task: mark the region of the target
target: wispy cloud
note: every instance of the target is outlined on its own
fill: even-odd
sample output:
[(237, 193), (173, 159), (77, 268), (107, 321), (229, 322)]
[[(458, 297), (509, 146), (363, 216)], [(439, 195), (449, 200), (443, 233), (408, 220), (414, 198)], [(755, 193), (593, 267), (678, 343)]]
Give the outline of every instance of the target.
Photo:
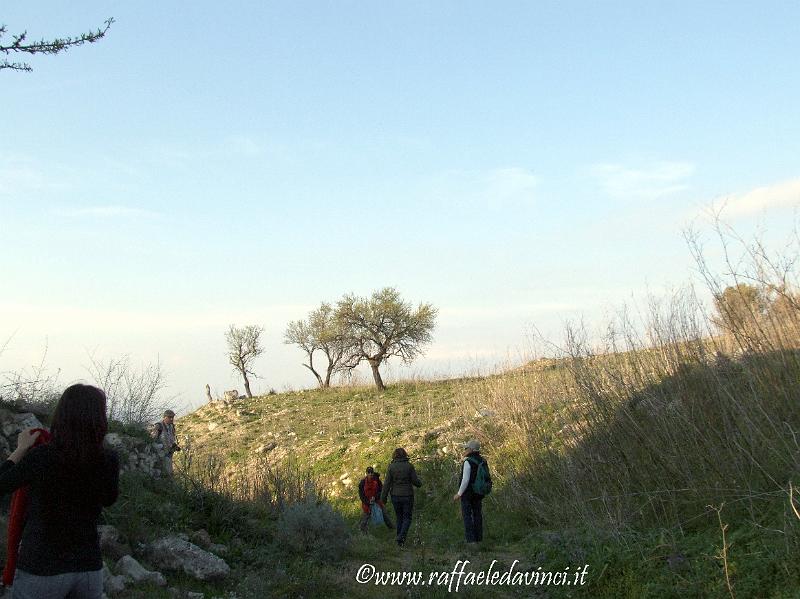
[(800, 205), (800, 177), (766, 186), (759, 187), (746, 192), (735, 194), (724, 199), (724, 211), (727, 216), (738, 217), (752, 215), (768, 209), (777, 208), (795, 207)]
[(58, 216), (72, 217), (79, 218), (83, 217), (96, 218), (152, 218), (159, 217), (161, 213), (149, 210), (116, 205), (102, 205), (79, 208), (60, 208), (53, 211)]
[(652, 200), (679, 192), (688, 189), (688, 180), (695, 171), (695, 167), (691, 164), (684, 162), (675, 162), (661, 161), (639, 168), (633, 168), (625, 165), (613, 163), (602, 163), (593, 165), (589, 169), (589, 174), (598, 182), (606, 194), (614, 198), (628, 200)]
[(262, 145), (250, 137), (242, 135), (236, 135), (226, 138), (222, 144), (222, 150), (239, 155), (248, 156), (255, 156), (260, 154), (264, 151)]
[(223, 331), (231, 324), (262, 324), (268, 328), (271, 336), (282, 330), (288, 320), (305, 317), (314, 306), (305, 304), (273, 304), (257, 310), (244, 308), (167, 310), (161, 309), (108, 309), (86, 308), (77, 305), (0, 302), (0, 312), (9, 316), (9, 321), (18, 323), (20, 329), (29, 333), (61, 334), (83, 330), (103, 331), (118, 333), (143, 332), (164, 333), (187, 333), (209, 329)]
[(530, 203), (535, 200), (535, 192), (540, 180), (529, 170), (517, 167), (493, 169), (484, 176), (484, 193), (489, 203), (501, 206)]
[(443, 321), (450, 323), (458, 323), (501, 319), (527, 317), (535, 314), (569, 312), (580, 308), (579, 304), (574, 303), (553, 301), (525, 304), (493, 305), (477, 306), (444, 306), (439, 309), (439, 314)]
[(457, 205), (470, 204), (487, 205), (491, 207), (523, 206), (533, 204), (536, 199), (536, 190), (541, 180), (530, 170), (520, 167), (503, 167), (486, 170), (450, 170), (439, 175), (433, 185), (433, 194), (440, 200)]
[(251, 136), (243, 135), (231, 135), (220, 139), (192, 144), (187, 142), (163, 141), (154, 141), (147, 148), (143, 155), (148, 157), (149, 161), (166, 164), (172, 167), (185, 167), (203, 161), (225, 157), (252, 157), (259, 156), (271, 148)]
[(0, 196), (18, 196), (34, 192), (49, 190), (63, 189), (67, 187), (66, 179), (69, 174), (59, 167), (57, 175), (46, 173), (43, 169), (29, 162), (17, 162), (0, 166)]

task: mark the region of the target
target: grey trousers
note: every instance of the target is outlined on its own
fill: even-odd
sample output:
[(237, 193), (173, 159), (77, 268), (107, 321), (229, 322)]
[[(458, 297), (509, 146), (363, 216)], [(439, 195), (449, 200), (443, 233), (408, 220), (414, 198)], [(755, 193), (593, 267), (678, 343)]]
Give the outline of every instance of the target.
[(39, 576), (17, 569), (13, 581), (11, 599), (101, 599), (103, 592), (103, 575), (102, 570), (83, 572), (72, 572), (48, 576)]

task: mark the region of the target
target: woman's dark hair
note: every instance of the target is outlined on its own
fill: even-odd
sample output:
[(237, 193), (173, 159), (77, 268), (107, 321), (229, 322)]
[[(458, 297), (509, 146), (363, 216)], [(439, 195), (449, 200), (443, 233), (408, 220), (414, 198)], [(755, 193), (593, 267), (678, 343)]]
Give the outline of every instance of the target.
[(406, 452), (404, 448), (396, 448), (393, 453), (392, 455), (392, 459), (406, 459), (408, 458), (408, 454)]
[(90, 385), (76, 384), (66, 388), (59, 400), (52, 417), (51, 428), (52, 439), (51, 443), (53, 447), (65, 451), (73, 458), (83, 462), (101, 454), (103, 441), (108, 429), (106, 410), (106, 394), (100, 389)]

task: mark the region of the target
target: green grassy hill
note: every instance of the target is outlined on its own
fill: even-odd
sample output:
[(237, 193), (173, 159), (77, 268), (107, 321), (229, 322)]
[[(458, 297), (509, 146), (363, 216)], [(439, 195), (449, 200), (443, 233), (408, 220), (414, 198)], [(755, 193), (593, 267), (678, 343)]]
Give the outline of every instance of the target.
[[(541, 361), (501, 376), (434, 382), (398, 383), (381, 393), (371, 388), (341, 388), (282, 393), (227, 404), (209, 404), (178, 421), (179, 434), (188, 436), (188, 448), (177, 465), (214, 492), (251, 507), (245, 530), (236, 518), (216, 528), (218, 535), (247, 538), (266, 557), (249, 562), (243, 551), (243, 577), (259, 571), (257, 591), (267, 595), (342, 596), (446, 596), (446, 588), (411, 585), (392, 587), (356, 584), (355, 575), (362, 563), (371, 563), (380, 571), (451, 571), (459, 560), (470, 560), (467, 570), (508, 569), (517, 559), (516, 570), (574, 570), (589, 565), (585, 587), (461, 587), (463, 596), (627, 597), (800, 597), (799, 522), (792, 512), (784, 487), (796, 476), (797, 454), (777, 456), (768, 463), (759, 457), (759, 418), (784, 422), (789, 431), (797, 424), (797, 411), (786, 393), (775, 399), (775, 389), (796, 385), (785, 369), (796, 367), (796, 355), (765, 356), (762, 364), (720, 365), (705, 358), (691, 367), (686, 359), (662, 370), (646, 368), (650, 375), (621, 380), (632, 373), (630, 360), (649, 360), (663, 352), (641, 354)], [(369, 464), (384, 473), (394, 447), (406, 447), (424, 483), (418, 493), (408, 547), (399, 551), (389, 531), (372, 527), (366, 537), (356, 532), (359, 507), (357, 484)], [(333, 560), (310, 560), (287, 551), (277, 534), (276, 505), (297, 500), (311, 480), (345, 519), (354, 542)], [(484, 503), (486, 534), (480, 550), (472, 553), (464, 543), (458, 505), (451, 500), (458, 483), (459, 443), (475, 436), (481, 440), (496, 481), (495, 491)], [(724, 400), (733, 388), (770, 401), (751, 402), (752, 412), (717, 407), (709, 397)], [(779, 379), (752, 378), (753, 372), (768, 373), (773, 366), (783, 373)], [(735, 461), (726, 452), (730, 447), (753, 459)], [(764, 456), (775, 449), (761, 441)], [(259, 512), (259, 501), (273, 507)]]

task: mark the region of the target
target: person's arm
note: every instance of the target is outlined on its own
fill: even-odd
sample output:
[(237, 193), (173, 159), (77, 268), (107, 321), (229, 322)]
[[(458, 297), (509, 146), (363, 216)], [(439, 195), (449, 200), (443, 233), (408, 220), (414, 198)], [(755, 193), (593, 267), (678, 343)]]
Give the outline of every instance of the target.
[(471, 465), (469, 460), (465, 460), (463, 464), (463, 471), (462, 478), (459, 489), (457, 495), (459, 498), (466, 492), (469, 482), (471, 475)]
[(383, 483), (379, 478), (377, 481), (377, 491), (375, 497), (376, 499), (380, 499), (382, 492)]
[(383, 487), (380, 497), (381, 497), (381, 502), (385, 503), (388, 495), (391, 489), (393, 478), (392, 471), (390, 467), (387, 471), (386, 482)]
[(110, 506), (117, 501), (119, 490), (119, 462), (116, 452), (109, 452), (106, 463), (106, 469), (101, 492), (101, 504), (106, 507)]
[(413, 465), (411, 465), (411, 481), (413, 485), (417, 487), (421, 487), (421, 482), (419, 478)]
[(26, 430), (19, 433), (17, 447), (0, 467), (0, 496), (14, 491), (20, 487), (30, 483), (34, 476), (38, 463), (35, 459), (25, 459), (29, 450), (33, 445), (39, 435), (39, 431), (34, 433), (30, 430)]
[(369, 503), (364, 492), (365, 478), (359, 482), (358, 489), (359, 496), (362, 503), (362, 504), (366, 504)]

